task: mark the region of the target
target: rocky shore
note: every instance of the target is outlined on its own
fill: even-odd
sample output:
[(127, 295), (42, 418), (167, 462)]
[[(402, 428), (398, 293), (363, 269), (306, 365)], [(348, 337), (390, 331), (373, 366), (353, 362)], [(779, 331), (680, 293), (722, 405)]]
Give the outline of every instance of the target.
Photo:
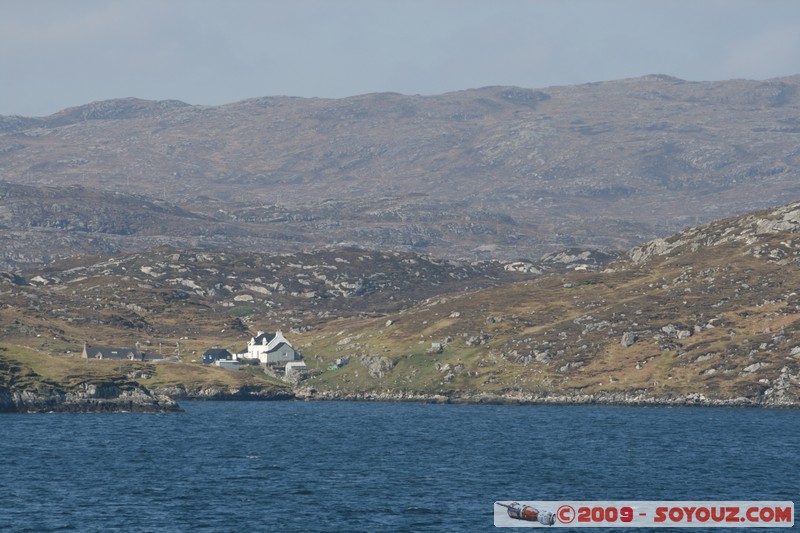
[(656, 407), (733, 407), (800, 408), (800, 401), (793, 398), (777, 397), (751, 398), (747, 397), (709, 398), (699, 394), (657, 396), (641, 391), (588, 394), (565, 390), (556, 394), (534, 394), (513, 391), (501, 394), (459, 391), (443, 391), (436, 393), (413, 391), (365, 391), (319, 390), (307, 387), (296, 389), (292, 392), (252, 386), (239, 389), (169, 387), (150, 391), (134, 383), (112, 384), (84, 384), (72, 391), (51, 390), (44, 392), (23, 391), (0, 388), (0, 413), (20, 412), (26, 413), (65, 412), (81, 413), (94, 412), (183, 412), (177, 401), (286, 401), (291, 400), (322, 401), (409, 402), (449, 404), (536, 405), (590, 405)]
[(98, 412), (182, 412), (181, 407), (169, 396), (152, 392), (134, 383), (119, 384), (115, 383), (91, 384), (85, 383), (70, 391), (55, 389), (40, 391), (0, 389), (0, 412), (40, 413), (51, 412), (70, 412), (75, 413)]
[(708, 398), (698, 393), (670, 396), (656, 396), (640, 391), (613, 393), (587, 394), (570, 392), (542, 395), (518, 392), (502, 394), (474, 393), (459, 391), (443, 391), (439, 393), (427, 393), (408, 391), (368, 391), (364, 392), (322, 391), (311, 388), (295, 390), (296, 399), (306, 400), (373, 401), (390, 401), (459, 404), (533, 405), (597, 405), (653, 407), (661, 406), (678, 407), (751, 407), (774, 408), (800, 408), (800, 401), (786, 398), (771, 398), (757, 399), (745, 397), (725, 398)]
[(158, 393), (178, 401), (186, 400), (199, 401), (273, 401), (292, 400), (296, 398), (294, 393), (283, 390), (268, 389), (258, 386), (245, 386), (238, 389), (234, 389), (211, 387), (204, 387), (187, 388), (182, 385), (153, 390)]

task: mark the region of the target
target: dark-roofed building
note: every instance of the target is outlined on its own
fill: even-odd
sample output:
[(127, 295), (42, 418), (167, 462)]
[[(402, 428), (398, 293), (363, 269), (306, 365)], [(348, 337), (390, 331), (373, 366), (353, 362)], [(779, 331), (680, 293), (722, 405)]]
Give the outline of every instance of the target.
[(115, 347), (95, 346), (85, 343), (82, 355), (84, 359), (90, 359), (103, 360), (107, 359), (112, 360), (135, 360), (140, 361), (144, 360), (143, 354), (136, 347), (132, 348), (126, 347)]
[(214, 363), (219, 360), (232, 360), (233, 356), (228, 350), (220, 348), (213, 348), (206, 351), (203, 355), (203, 364), (210, 364)]

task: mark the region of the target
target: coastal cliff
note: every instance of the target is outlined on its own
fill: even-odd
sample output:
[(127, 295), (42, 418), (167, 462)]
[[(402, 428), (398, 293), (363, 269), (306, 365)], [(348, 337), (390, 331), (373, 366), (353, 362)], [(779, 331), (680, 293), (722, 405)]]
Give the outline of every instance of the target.
[(26, 412), (30, 413), (53, 412), (182, 412), (179, 405), (167, 395), (152, 393), (145, 388), (133, 383), (118, 384), (114, 383), (93, 384), (85, 383), (70, 391), (55, 389), (38, 391), (0, 388), (0, 412)]

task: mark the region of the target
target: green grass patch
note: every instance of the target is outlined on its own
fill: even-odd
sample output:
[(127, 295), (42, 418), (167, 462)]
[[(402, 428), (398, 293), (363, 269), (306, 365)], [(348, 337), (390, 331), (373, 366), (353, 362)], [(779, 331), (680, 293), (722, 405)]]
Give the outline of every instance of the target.
[(256, 314), (256, 309), (252, 307), (248, 306), (236, 306), (229, 309), (229, 313), (230, 313), (237, 317), (244, 317)]

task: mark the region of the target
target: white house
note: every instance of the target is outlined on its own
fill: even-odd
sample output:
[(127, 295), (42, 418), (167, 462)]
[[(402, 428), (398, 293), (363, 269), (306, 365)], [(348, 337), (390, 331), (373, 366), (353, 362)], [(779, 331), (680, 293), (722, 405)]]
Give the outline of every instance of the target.
[(251, 338), (248, 345), (246, 357), (250, 359), (256, 359), (261, 363), (268, 364), (283, 363), (300, 359), (300, 355), (285, 338), (279, 330), (272, 334), (259, 331), (256, 337)]

